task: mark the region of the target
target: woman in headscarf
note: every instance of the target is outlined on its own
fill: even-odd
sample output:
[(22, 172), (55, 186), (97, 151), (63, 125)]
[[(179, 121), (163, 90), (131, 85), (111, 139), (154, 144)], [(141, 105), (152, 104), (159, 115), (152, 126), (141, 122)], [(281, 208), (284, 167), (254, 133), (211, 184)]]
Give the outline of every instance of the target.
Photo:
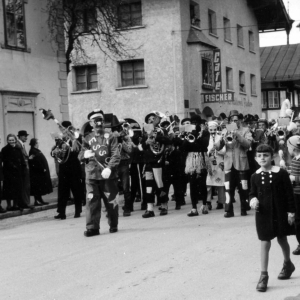
[(31, 148), (29, 152), (29, 156), (30, 178), (30, 183), (31, 189), (30, 194), (35, 198), (34, 206), (44, 205), (49, 204), (43, 200), (41, 196), (52, 193), (53, 189), (52, 188), (52, 184), (47, 159), (39, 149), (39, 144), (38, 139), (32, 138), (29, 144)]

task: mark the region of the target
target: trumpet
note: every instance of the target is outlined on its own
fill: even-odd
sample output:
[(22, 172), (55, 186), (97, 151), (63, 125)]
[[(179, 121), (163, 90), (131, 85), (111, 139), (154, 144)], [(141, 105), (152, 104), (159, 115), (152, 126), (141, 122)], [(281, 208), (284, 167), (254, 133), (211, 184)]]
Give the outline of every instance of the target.
[(232, 144), (234, 140), (234, 131), (230, 131), (229, 133), (228, 131), (224, 138), (225, 142), (229, 144)]
[(196, 139), (194, 135), (190, 133), (188, 133), (185, 138), (188, 142), (192, 143), (195, 142)]
[(128, 135), (130, 136), (128, 137), (132, 137), (134, 134), (133, 130), (131, 128), (130, 124), (127, 122), (126, 122), (121, 125), (124, 132)]

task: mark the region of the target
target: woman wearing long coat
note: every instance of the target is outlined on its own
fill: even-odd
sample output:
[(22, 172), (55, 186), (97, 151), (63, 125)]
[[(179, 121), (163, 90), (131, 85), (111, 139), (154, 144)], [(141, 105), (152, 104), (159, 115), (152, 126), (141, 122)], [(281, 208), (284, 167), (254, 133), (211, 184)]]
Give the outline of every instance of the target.
[(49, 168), (48, 163), (46, 158), (43, 154), (39, 149), (39, 144), (37, 139), (33, 138), (29, 144), (31, 148), (29, 152), (29, 157), (30, 179), (30, 184), (31, 188), (30, 193), (35, 199), (34, 206), (49, 204), (43, 201), (42, 196), (43, 195), (49, 194), (53, 192), (52, 185)]
[[(22, 196), (22, 175), (26, 167), (26, 163), (20, 148), (16, 147), (16, 143), (17, 139), (15, 135), (9, 134), (7, 137), (8, 144), (4, 147), (2, 149), (3, 176), (3, 199), (7, 199), (7, 210), (22, 210), (27, 206), (26, 203), (23, 203)], [(11, 200), (13, 200), (13, 206), (11, 206)]]

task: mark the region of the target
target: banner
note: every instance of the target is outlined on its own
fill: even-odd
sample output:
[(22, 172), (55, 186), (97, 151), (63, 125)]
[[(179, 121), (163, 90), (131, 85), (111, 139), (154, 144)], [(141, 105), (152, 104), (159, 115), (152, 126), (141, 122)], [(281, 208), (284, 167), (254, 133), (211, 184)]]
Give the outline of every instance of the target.
[(224, 93), (205, 93), (201, 94), (202, 96), (202, 102), (205, 103), (225, 102), (235, 101), (234, 100), (234, 92), (226, 92)]
[(213, 61), (214, 69), (214, 82), (215, 90), (217, 91), (221, 91), (222, 89), (221, 71), (221, 57), (220, 49), (215, 49), (217, 50), (213, 50), (214, 57)]

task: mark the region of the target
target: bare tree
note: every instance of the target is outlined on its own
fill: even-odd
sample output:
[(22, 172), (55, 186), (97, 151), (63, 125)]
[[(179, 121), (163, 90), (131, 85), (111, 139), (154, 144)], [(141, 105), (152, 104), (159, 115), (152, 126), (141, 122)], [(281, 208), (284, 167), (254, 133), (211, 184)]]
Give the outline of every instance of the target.
[(67, 69), (67, 73), (69, 73), (71, 63), (78, 60), (82, 62), (86, 61), (89, 57), (85, 45), (96, 45), (106, 56), (111, 58), (118, 57), (133, 57), (128, 52), (135, 49), (129, 49), (127, 40), (123, 30), (119, 30), (121, 25), (122, 29), (127, 20), (122, 18), (119, 13), (119, 9), (124, 1), (120, 0), (48, 0), (46, 12), (48, 13), (48, 24), (50, 31), (51, 37), (57, 41), (65, 41), (65, 50)]

